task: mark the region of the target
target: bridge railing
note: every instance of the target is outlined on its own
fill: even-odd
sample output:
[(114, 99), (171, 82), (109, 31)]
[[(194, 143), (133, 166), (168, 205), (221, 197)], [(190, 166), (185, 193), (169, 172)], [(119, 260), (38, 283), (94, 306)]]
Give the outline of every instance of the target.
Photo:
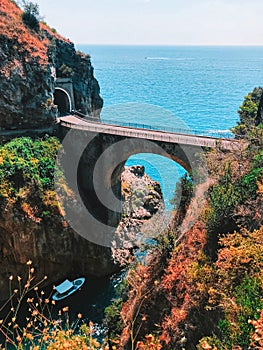
[(102, 119), (102, 123), (105, 124), (115, 125), (140, 129), (159, 131), (174, 133), (184, 134), (189, 135), (189, 134), (199, 136), (207, 136), (221, 138), (233, 138), (234, 136), (231, 131), (223, 132), (217, 131), (213, 131), (201, 129), (182, 128), (178, 127), (178, 128), (163, 126), (155, 126), (147, 124), (143, 124), (131, 122), (123, 122), (104, 119)]
[(72, 111), (72, 114), (77, 117), (83, 121), (83, 120), (91, 122), (104, 124), (109, 125), (125, 127), (140, 129), (147, 130), (160, 131), (180, 134), (191, 135), (201, 136), (205, 136), (223, 139), (233, 139), (234, 137), (233, 133), (229, 130), (230, 131), (212, 131), (199, 128), (191, 129), (193, 128), (182, 128), (178, 127), (178, 128), (163, 126), (158, 126), (146, 124), (142, 124), (133, 122), (126, 122), (107, 119), (102, 118), (102, 120), (97, 120), (99, 119), (89, 116), (85, 115), (77, 111)]

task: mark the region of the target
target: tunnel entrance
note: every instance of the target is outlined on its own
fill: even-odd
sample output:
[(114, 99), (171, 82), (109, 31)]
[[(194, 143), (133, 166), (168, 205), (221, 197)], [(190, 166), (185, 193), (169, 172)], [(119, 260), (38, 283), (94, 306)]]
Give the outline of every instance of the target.
[(54, 104), (58, 106), (58, 110), (59, 116), (61, 116), (66, 115), (71, 113), (72, 107), (71, 100), (69, 95), (66, 90), (65, 90), (61, 88), (55, 88), (54, 97)]

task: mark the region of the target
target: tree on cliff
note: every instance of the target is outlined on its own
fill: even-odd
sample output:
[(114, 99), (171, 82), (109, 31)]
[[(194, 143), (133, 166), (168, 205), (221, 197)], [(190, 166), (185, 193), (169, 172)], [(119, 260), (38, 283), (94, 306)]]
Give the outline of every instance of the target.
[(40, 29), (39, 24), (39, 5), (30, 1), (24, 0), (22, 2), (22, 6), (24, 10), (23, 14), (22, 15), (22, 19), (25, 25), (26, 25), (32, 29), (37, 31)]
[(236, 137), (237, 138), (243, 138), (243, 137), (251, 139), (252, 138), (257, 127), (263, 124), (263, 88), (261, 87), (256, 88), (246, 96), (238, 112), (240, 119), (237, 126), (235, 126), (232, 130)]

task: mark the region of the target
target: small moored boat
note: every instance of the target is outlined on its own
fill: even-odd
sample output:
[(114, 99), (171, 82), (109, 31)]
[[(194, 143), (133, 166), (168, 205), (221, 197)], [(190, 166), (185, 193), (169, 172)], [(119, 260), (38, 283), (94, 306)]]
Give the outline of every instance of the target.
[(84, 284), (85, 280), (83, 277), (81, 278), (76, 279), (72, 282), (67, 279), (63, 282), (57, 286), (55, 288), (56, 291), (52, 297), (53, 300), (57, 301), (65, 298), (69, 296), (75, 292)]

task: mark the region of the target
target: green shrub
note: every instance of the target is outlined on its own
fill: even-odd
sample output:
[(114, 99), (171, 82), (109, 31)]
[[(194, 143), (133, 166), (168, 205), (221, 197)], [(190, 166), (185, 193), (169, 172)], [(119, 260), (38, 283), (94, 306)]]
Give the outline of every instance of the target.
[(237, 334), (234, 340), (236, 345), (237, 344), (243, 348), (241, 349), (247, 349), (250, 344), (250, 335), (253, 330), (253, 326), (248, 323), (249, 319), (259, 319), (259, 310), (261, 310), (263, 306), (262, 299), (262, 295), (263, 297), (261, 282), (256, 278), (251, 277), (247, 276), (249, 277), (245, 277), (241, 284), (235, 288), (234, 297), (235, 295), (237, 305), (239, 306), (240, 310), (238, 317), (238, 322), (239, 328), (241, 332)]
[(56, 138), (50, 137), (43, 139), (39, 139), (34, 141), (28, 137), (21, 137), (13, 140), (5, 145), (0, 147), (0, 198), (3, 197), (17, 201), (21, 193), (27, 189), (34, 188), (34, 193), (37, 188), (40, 193), (46, 190), (54, 190), (53, 180), (56, 167), (55, 162), (60, 143)]
[(248, 198), (254, 199), (256, 196), (257, 189), (258, 187), (257, 183), (263, 175), (263, 151), (260, 151), (254, 158), (252, 163), (252, 167), (249, 173), (244, 176), (242, 180), (241, 186), (243, 185), (244, 189), (246, 192)]
[(255, 89), (245, 97), (243, 103), (238, 111), (240, 118), (240, 122), (238, 122), (238, 125), (233, 128), (232, 127), (232, 131), (238, 139), (243, 137), (251, 139), (251, 132), (253, 136), (253, 131), (256, 127), (262, 123), (262, 106), (263, 90), (262, 86), (257, 88), (253, 88)]
[(24, 1), (24, 6), (23, 4), (24, 11), (22, 14), (22, 19), (25, 25), (32, 29), (36, 31), (39, 31), (40, 28), (39, 23), (39, 8), (38, 4), (31, 2)]
[(185, 212), (188, 205), (192, 197), (194, 188), (192, 177), (187, 174), (185, 174), (176, 185), (176, 187), (174, 195), (170, 202), (172, 204), (178, 209), (180, 207)]

